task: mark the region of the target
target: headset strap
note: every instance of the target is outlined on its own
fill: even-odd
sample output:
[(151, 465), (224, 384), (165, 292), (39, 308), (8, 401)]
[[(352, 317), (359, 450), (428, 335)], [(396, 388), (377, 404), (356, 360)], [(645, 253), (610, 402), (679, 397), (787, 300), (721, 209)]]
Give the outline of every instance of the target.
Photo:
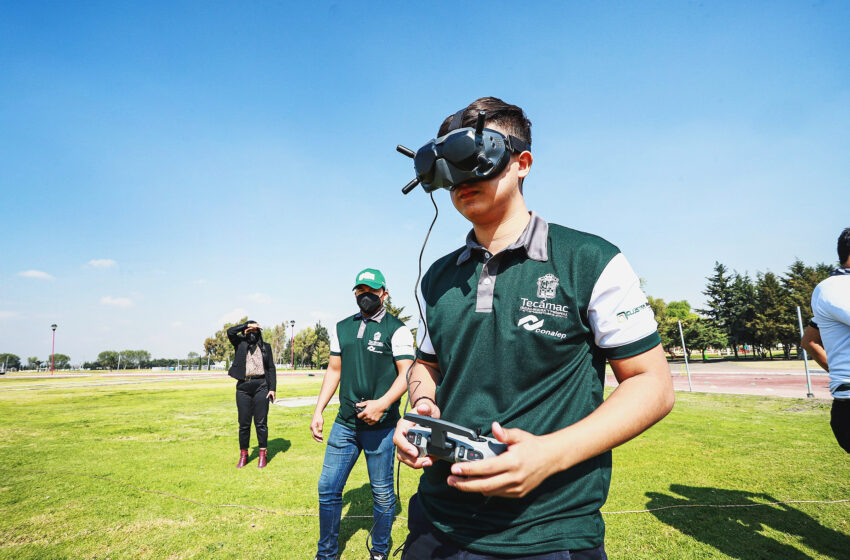
[(530, 147), (529, 143), (516, 137), (512, 135), (508, 135), (506, 139), (506, 147), (511, 151), (515, 153), (521, 153), (524, 151), (530, 151)]
[(464, 112), (465, 112), (466, 108), (464, 108), (455, 113), (452, 117), (448, 130), (449, 132), (457, 129), (461, 128), (462, 121)]
[[(512, 135), (508, 135), (506, 138), (506, 147), (511, 151), (515, 153), (521, 153), (524, 151), (530, 151), (530, 144)], [(450, 132), (461, 128), (463, 118), (466, 108), (464, 108), (456, 112), (452, 117), (447, 131)]]

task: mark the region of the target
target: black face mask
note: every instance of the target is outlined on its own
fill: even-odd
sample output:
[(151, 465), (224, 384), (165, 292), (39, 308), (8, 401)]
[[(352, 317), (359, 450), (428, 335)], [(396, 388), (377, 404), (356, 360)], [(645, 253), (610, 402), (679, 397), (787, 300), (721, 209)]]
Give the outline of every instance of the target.
[(247, 340), (250, 345), (256, 345), (260, 338), (260, 334), (255, 331), (251, 331), (253, 332), (248, 333), (246, 337)]
[(370, 292), (364, 292), (357, 296), (356, 299), (358, 306), (365, 315), (371, 316), (381, 308), (381, 300), (378, 295)]

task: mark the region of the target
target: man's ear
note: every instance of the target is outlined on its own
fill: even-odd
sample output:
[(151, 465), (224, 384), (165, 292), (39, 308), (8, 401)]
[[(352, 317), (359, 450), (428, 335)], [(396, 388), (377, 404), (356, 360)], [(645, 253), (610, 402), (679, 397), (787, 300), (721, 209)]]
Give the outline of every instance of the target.
[(518, 178), (523, 179), (529, 174), (531, 166), (533, 162), (533, 157), (530, 151), (524, 151), (517, 156), (517, 160), (519, 164), (518, 172)]

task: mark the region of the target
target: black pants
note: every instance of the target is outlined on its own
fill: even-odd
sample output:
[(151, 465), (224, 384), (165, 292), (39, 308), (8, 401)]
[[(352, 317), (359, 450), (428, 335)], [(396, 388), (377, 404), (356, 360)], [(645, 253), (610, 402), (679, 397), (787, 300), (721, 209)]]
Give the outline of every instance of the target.
[(240, 449), (248, 449), (250, 441), (250, 429), (252, 418), (255, 426), (259, 448), (266, 448), (268, 436), (267, 419), (269, 406), (268, 393), (268, 388), (265, 377), (237, 381), (236, 390), (236, 400), (238, 412), (239, 430), (239, 441)]
[(409, 501), (408, 510), (408, 524), (409, 534), (405, 543), (402, 555), (402, 560), (494, 560), (513, 559), (536, 560), (607, 560), (607, 556), (604, 550), (604, 544), (592, 549), (563, 551), (526, 556), (509, 556), (480, 554), (464, 550), (457, 544), (450, 540), (432, 525), (425, 516), (418, 502), (418, 497), (415, 493)]
[(834, 399), (831, 411), (831, 427), (838, 443), (847, 453), (850, 453), (850, 399)]

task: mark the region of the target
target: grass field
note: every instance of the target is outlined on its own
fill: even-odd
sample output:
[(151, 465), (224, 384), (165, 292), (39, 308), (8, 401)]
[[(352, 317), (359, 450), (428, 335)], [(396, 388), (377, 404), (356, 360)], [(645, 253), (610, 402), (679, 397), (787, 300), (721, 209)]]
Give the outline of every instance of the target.
[[(308, 436), (312, 408), (271, 408), (269, 468), (256, 470), (256, 448), (246, 469), (237, 470), (236, 413), (231, 379), (214, 379), (94, 386), (97, 378), (83, 379), (0, 381), (0, 558), (255, 558), (312, 559), (318, 532), (316, 487), (325, 448)], [(720, 558), (757, 559), (850, 558), (850, 503), (834, 501), (850, 499), (850, 460), (835, 444), (828, 425), (828, 403), (802, 400), (680, 393), (673, 413), (646, 434), (614, 451), (614, 478), (605, 511), (607, 552), (612, 559), (659, 558)], [(371, 499), (364, 461), (359, 461), (347, 485), (341, 541), (343, 559), (366, 559), (365, 538), (371, 523)], [(321, 378), (281, 379), (278, 397), (317, 395)], [(402, 468), (399, 517), (406, 516), (406, 501), (415, 490), (417, 474)], [(392, 532), (395, 545), (401, 544), (407, 531), (400, 517)], [(325, 416), (328, 429), (336, 409), (329, 407)]]

